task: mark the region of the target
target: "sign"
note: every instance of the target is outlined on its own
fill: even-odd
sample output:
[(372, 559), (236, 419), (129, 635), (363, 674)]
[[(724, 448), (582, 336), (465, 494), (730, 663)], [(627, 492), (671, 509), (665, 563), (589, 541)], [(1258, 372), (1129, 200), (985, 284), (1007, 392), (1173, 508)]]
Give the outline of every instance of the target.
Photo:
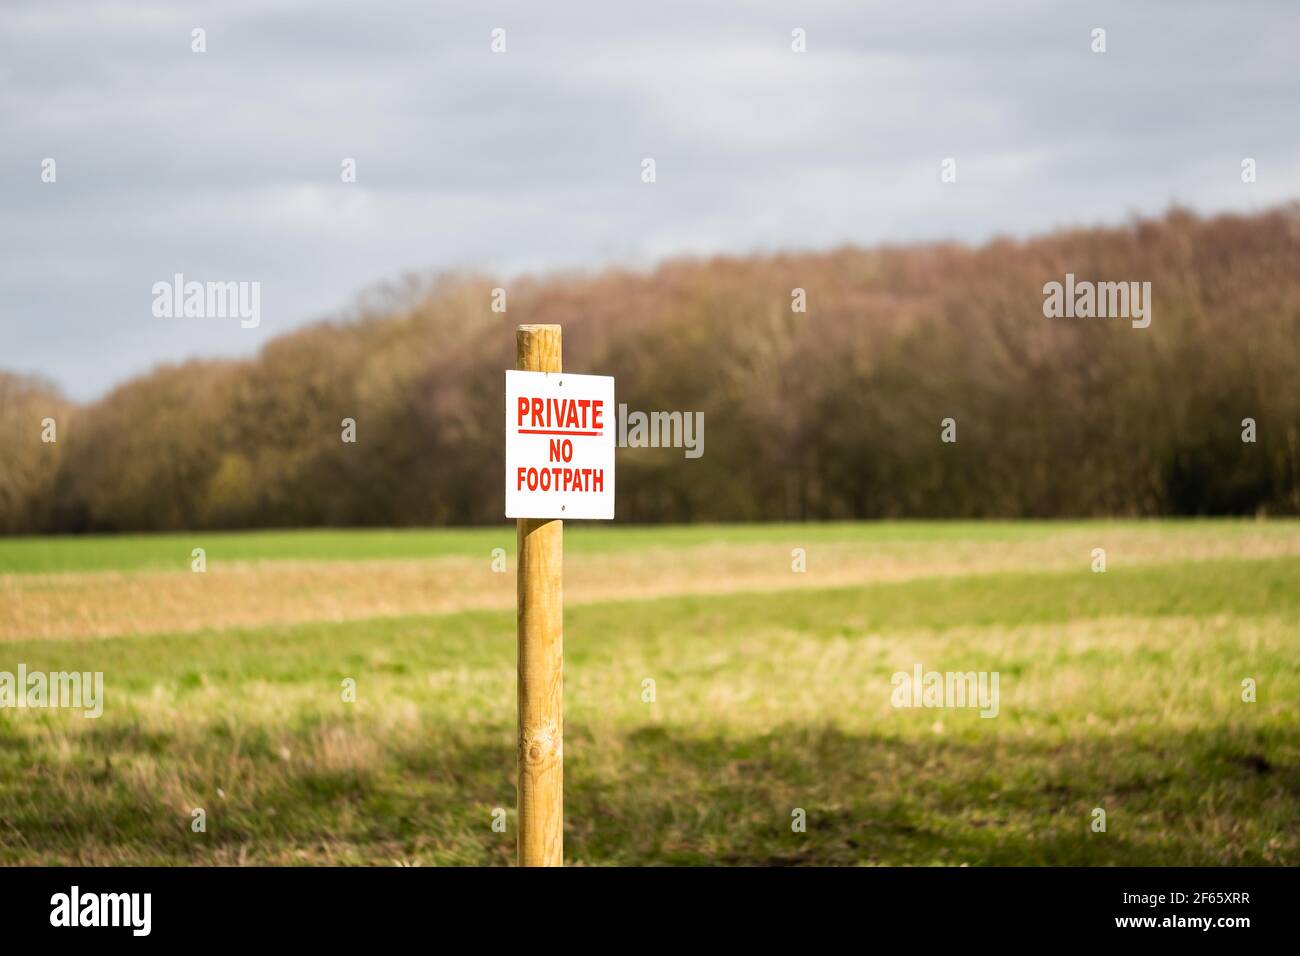
[(546, 518), (612, 519), (614, 515), (614, 473), (616, 410), (614, 403), (614, 378), (603, 376), (506, 370), (506, 518)]

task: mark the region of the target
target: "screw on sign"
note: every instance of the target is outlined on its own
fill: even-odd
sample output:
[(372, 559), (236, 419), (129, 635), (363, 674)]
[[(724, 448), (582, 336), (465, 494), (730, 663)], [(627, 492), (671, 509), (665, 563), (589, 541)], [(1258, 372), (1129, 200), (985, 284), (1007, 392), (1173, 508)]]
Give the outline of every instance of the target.
[(506, 372), (506, 425), (505, 514), (517, 520), (518, 748), (518, 862), (525, 866), (558, 866), (563, 864), (563, 679), (562, 518), (612, 519), (614, 515), (614, 378), (603, 376), (563, 374), (561, 362), (561, 328), (557, 325), (521, 325), (517, 332), (517, 370)]

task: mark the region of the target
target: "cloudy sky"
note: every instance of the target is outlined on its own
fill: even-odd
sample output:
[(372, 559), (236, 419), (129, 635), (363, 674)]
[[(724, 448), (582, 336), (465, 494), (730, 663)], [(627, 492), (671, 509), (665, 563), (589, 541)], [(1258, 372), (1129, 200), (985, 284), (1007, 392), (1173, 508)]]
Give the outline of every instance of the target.
[[(0, 368), (42, 373), (82, 400), (158, 363), (199, 355), (246, 355), (290, 327), (344, 310), (365, 287), (412, 272), (473, 268), (504, 275), (616, 263), (642, 267), (674, 255), (1029, 234), (1064, 226), (1117, 222), (1179, 203), (1204, 211), (1260, 209), (1300, 195), (1300, 3), (1052, 3), (590, 2), (86, 2), (3, 0), (0, 24)], [(187, 279), (261, 282), (261, 326), (242, 330), (236, 320), (154, 318), (152, 285), (180, 271)], [(1257, 160), (1258, 182), (1241, 183), (1241, 158)], [(943, 158), (957, 159), (957, 183), (939, 181)], [(793, 29), (806, 30), (807, 53), (791, 52)], [(342, 183), (341, 163), (354, 157), (358, 181)], [(643, 158), (655, 159), (657, 182), (641, 182)], [(1106, 29), (1106, 53), (1091, 51), (1095, 27)], [(192, 52), (192, 30), (206, 30), (206, 53)], [(44, 159), (55, 159), (56, 182), (41, 182)], [(506, 53), (491, 52), (495, 28), (505, 30)]]

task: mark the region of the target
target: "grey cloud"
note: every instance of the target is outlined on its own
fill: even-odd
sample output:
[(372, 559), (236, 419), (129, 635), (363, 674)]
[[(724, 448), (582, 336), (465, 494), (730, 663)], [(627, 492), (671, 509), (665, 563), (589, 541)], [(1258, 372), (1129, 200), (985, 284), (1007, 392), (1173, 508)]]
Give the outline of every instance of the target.
[[(1300, 195), (1300, 134), (1291, 121), (1300, 88), (1294, 57), (1300, 10), (1281, 2), (1231, 10), (1210, 3), (991, 4), (403, 3), (239, 3), (7, 3), (0, 17), (0, 367), (43, 372), (83, 399), (162, 360), (250, 353), (276, 333), (344, 307), (364, 286), (414, 270), (474, 267), (502, 272), (622, 263), (645, 266), (666, 255), (956, 238), (971, 241), (1160, 211), (1174, 200), (1206, 211), (1257, 208)], [(150, 285), (179, 271), (195, 278), (262, 281), (264, 321), (258, 330), (151, 316)], [(1240, 158), (1258, 159), (1261, 181), (1247, 188), (1238, 181)], [(958, 159), (959, 183), (941, 187), (937, 163), (948, 155)], [(660, 180), (651, 188), (638, 181), (641, 157), (655, 157)], [(46, 155), (59, 161), (57, 185), (39, 183), (39, 162)], [(489, 30), (507, 29), (509, 53), (489, 54)], [(1105, 56), (1087, 50), (1093, 26), (1109, 30)], [(808, 30), (809, 53), (789, 53), (790, 29)], [(188, 51), (193, 26), (208, 29), (208, 54)], [(357, 159), (359, 183), (339, 183), (339, 162)]]

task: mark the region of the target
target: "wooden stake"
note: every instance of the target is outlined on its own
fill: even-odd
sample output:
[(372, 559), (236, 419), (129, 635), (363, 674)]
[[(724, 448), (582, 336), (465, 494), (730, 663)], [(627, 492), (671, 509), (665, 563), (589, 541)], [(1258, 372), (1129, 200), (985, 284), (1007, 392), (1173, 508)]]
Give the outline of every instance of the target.
[[(557, 519), (517, 519), (518, 763), (518, 863), (522, 866), (561, 866), (563, 862), (563, 680), (563, 600), (562, 585), (563, 523)], [(517, 369), (526, 371), (561, 372), (561, 327), (557, 325), (520, 325), (517, 332)]]

